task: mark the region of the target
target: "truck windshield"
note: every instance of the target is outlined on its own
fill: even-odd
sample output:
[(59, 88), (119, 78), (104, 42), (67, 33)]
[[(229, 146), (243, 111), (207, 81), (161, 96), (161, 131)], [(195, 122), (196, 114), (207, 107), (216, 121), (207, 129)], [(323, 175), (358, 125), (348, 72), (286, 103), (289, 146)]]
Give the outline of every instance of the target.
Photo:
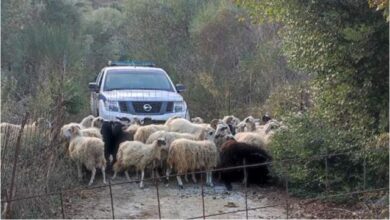
[(123, 70), (107, 70), (104, 86), (104, 91), (118, 90), (157, 90), (174, 91), (170, 82), (166, 75), (162, 72), (154, 71), (145, 71)]

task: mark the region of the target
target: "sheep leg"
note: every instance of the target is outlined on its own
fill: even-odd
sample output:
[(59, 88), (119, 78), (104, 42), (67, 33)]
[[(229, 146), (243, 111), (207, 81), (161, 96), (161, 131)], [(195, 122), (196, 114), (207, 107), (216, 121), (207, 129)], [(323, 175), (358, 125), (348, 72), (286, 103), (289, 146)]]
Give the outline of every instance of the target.
[(180, 175), (178, 175), (176, 176), (179, 187), (183, 189), (183, 183), (181, 179)]
[(90, 181), (88, 185), (89, 186), (91, 186), (94, 180), (96, 173), (96, 168), (94, 168), (96, 167), (92, 168), (92, 173)]
[(128, 181), (131, 181), (128, 171), (126, 169), (125, 174), (125, 175)]
[(106, 180), (105, 167), (106, 166), (102, 166), (101, 168), (103, 179), (103, 183), (106, 184), (107, 184)]
[[(244, 170), (244, 174), (243, 185), (246, 186), (247, 186), (247, 180), (248, 176), (247, 172), (247, 168), (245, 166)], [(244, 160), (244, 165), (245, 163), (245, 158)]]
[(209, 186), (212, 187), (214, 186), (212, 180), (212, 173), (213, 172), (209, 171), (205, 174), (207, 175), (208, 183)]
[(184, 176), (184, 178), (187, 184), (189, 182), (187, 172)]
[(197, 181), (196, 178), (195, 173), (192, 173), (191, 175), (193, 183), (195, 183), (196, 185)]
[(140, 184), (140, 188), (143, 188), (144, 187), (143, 183), (144, 175), (144, 168), (141, 172), (141, 179)]
[(166, 170), (166, 186), (168, 186), (169, 182), (169, 176), (171, 171), (168, 167)]
[(111, 179), (114, 180), (116, 178), (117, 172), (114, 171), (114, 174)]
[(78, 173), (78, 177), (81, 182), (82, 179), (82, 172), (81, 165), (78, 161), (76, 164)]
[(160, 175), (158, 169), (155, 170), (156, 176), (156, 178), (160, 179)]

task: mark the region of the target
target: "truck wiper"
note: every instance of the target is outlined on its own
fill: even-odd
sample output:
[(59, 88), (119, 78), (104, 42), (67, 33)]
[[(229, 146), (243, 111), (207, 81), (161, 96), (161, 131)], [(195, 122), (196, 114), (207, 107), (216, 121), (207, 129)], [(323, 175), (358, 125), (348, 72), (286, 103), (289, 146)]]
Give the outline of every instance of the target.
[(120, 90), (131, 90), (128, 88), (109, 88), (111, 89), (106, 89), (106, 91)]

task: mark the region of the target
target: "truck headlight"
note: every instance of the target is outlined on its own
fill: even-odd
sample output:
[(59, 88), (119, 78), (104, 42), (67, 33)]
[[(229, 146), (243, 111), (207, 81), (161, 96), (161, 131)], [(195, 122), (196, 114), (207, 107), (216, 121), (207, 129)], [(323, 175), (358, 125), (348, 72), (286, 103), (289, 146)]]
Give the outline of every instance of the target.
[(119, 106), (118, 101), (111, 101), (107, 100), (104, 102), (105, 108), (108, 111), (119, 112)]
[(184, 101), (180, 101), (178, 102), (174, 102), (174, 112), (182, 112), (186, 110), (186, 103)]

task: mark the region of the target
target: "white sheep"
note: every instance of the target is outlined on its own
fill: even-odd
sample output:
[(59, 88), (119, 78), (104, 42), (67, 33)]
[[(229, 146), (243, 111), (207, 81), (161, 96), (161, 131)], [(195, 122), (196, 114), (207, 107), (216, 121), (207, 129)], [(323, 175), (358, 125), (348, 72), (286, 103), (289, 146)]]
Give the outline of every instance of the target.
[(178, 116), (173, 116), (171, 117), (167, 120), (166, 121), (164, 125), (168, 127), (172, 121), (174, 121), (176, 119), (181, 118)]
[(101, 117), (97, 117), (93, 119), (91, 125), (91, 127), (98, 128), (96, 129), (101, 129), (102, 125), (104, 121), (105, 120)]
[(138, 129), (138, 128), (142, 127), (137, 123), (136, 124), (132, 124), (128, 127), (125, 129), (125, 132), (129, 133), (134, 140), (134, 136)]
[(193, 123), (200, 124), (204, 123), (204, 120), (200, 117), (194, 117), (196, 118), (192, 118), (191, 121)]
[[(195, 134), (182, 133), (174, 132), (162, 131), (158, 131), (149, 136), (149, 137), (146, 143), (149, 144), (153, 143), (156, 140), (160, 139), (164, 139), (166, 143), (167, 144), (163, 147), (162, 147), (160, 163), (160, 167), (165, 168), (167, 167), (166, 164), (167, 157), (169, 149), (170, 146), (173, 141), (177, 139), (182, 138), (193, 140), (199, 140), (204, 138), (204, 134), (193, 135)], [(153, 163), (153, 168), (155, 168), (157, 163)]]
[(225, 123), (229, 125), (231, 125), (235, 127), (240, 123), (240, 119), (236, 117), (233, 115), (228, 115), (230, 116), (226, 116), (221, 120)]
[(172, 120), (167, 124), (166, 122), (166, 126), (167, 126), (169, 131), (182, 133), (199, 134), (203, 132), (206, 134), (208, 133), (211, 135), (212, 135), (216, 132), (215, 131), (209, 124), (195, 124), (185, 119), (181, 118), (177, 118)]
[[(33, 137), (49, 137), (50, 133), (51, 124), (47, 119), (41, 118), (37, 118), (39, 119), (31, 124), (26, 124), (23, 128), (23, 134), (21, 137), (21, 141), (24, 141)], [(15, 143), (20, 131), (21, 131), (21, 125), (13, 124), (4, 122), (6, 123), (0, 123), (0, 133), (1, 133), (3, 137), (8, 139), (7, 141), (11, 143)], [(6, 139), (2, 139), (3, 141)]]
[(281, 123), (273, 119), (269, 121), (264, 125), (256, 126), (255, 124), (255, 120), (247, 119), (249, 120), (243, 120), (245, 121), (248, 132), (245, 132), (236, 134), (235, 139), (240, 142), (244, 142), (248, 144), (254, 145), (260, 147), (264, 149), (268, 146), (274, 133), (280, 128), (285, 128), (285, 126), (281, 126)]
[(5, 122), (4, 122), (0, 124), (0, 131), (1, 133), (9, 135), (18, 133), (21, 129), (21, 125), (14, 124)]
[(241, 121), (236, 127), (236, 133), (245, 132), (246, 128), (246, 124), (245, 121)]
[(168, 129), (167, 127), (163, 125), (158, 125), (152, 124), (150, 125), (142, 126), (138, 128), (134, 135), (134, 139), (135, 141), (139, 141), (143, 143), (147, 143), (146, 142), (150, 135), (157, 131), (165, 130), (169, 130)]
[(117, 154), (117, 160), (114, 166), (114, 174), (113, 179), (115, 178), (117, 173), (125, 169), (126, 176), (130, 182), (130, 179), (127, 170), (131, 167), (135, 167), (137, 171), (141, 171), (141, 175), (140, 188), (144, 188), (143, 182), (144, 178), (144, 174), (145, 168), (155, 160), (160, 160), (161, 154), (161, 148), (166, 144), (164, 139), (159, 139), (150, 144), (145, 144), (141, 142), (137, 141), (126, 141), (120, 144)]
[(61, 131), (61, 136), (69, 140), (71, 136), (71, 129), (74, 127), (78, 127), (80, 131), (81, 136), (90, 137), (95, 137), (101, 139), (102, 139), (102, 136), (99, 129), (93, 127), (89, 128), (84, 128), (78, 123), (70, 123), (62, 126)]
[(243, 121), (245, 124), (245, 131), (250, 132), (255, 131), (256, 129), (256, 121), (257, 121), (253, 116), (250, 116), (246, 117)]
[(82, 136), (80, 131), (80, 127), (76, 126), (72, 126), (70, 130), (71, 137), (70, 138), (69, 151), (69, 155), (71, 159), (75, 161), (77, 166), (79, 180), (82, 176), (81, 166), (84, 165), (87, 169), (92, 172), (91, 178), (88, 185), (92, 185), (95, 177), (96, 172), (96, 168), (100, 168), (102, 172), (103, 178), (103, 183), (106, 184), (105, 172), (106, 162), (104, 154), (104, 143), (101, 139), (93, 137), (86, 137)]
[(232, 136), (232, 135), (231, 131), (229, 127), (225, 122), (221, 121), (217, 124), (214, 141), (218, 149), (220, 149), (223, 144), (229, 139), (226, 138)]
[[(177, 180), (180, 187), (183, 188), (183, 184), (180, 175), (186, 174), (188, 172), (193, 172), (198, 169), (203, 169), (208, 170), (212, 169), (216, 167), (218, 162), (218, 151), (213, 141), (209, 140), (196, 141), (192, 140), (184, 139), (177, 139), (171, 143), (168, 154), (167, 163), (169, 167), (167, 170), (166, 175), (168, 180), (171, 170), (174, 169), (177, 174)], [(213, 187), (212, 179), (212, 175), (211, 171), (206, 171), (206, 184)], [(194, 173), (192, 173), (192, 177), (194, 182), (196, 182)]]
[(85, 117), (85, 119), (84, 117), (80, 123), (81, 126), (85, 128), (88, 128), (92, 126), (92, 122), (95, 117), (93, 115), (89, 115)]
[(251, 145), (255, 146), (262, 149), (266, 149), (267, 147), (265, 143), (264, 135), (260, 134), (256, 132), (239, 132), (241, 133), (237, 133), (234, 137), (237, 142), (242, 142)]

